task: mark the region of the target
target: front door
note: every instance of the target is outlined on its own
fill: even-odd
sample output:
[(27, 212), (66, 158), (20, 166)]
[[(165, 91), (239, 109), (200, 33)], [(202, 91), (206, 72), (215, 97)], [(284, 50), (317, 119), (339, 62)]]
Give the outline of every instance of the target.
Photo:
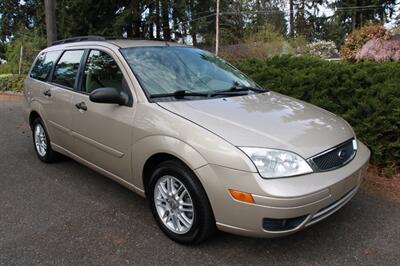
[[(72, 152), (87, 161), (123, 179), (128, 179), (131, 175), (132, 122), (133, 122), (134, 110), (132, 106), (132, 95), (119, 66), (112, 56), (107, 52), (99, 50), (89, 50), (85, 65), (82, 72), (82, 77), (80, 87), (81, 91), (73, 94), (72, 102), (75, 107), (72, 113), (72, 124), (73, 148)], [(96, 89), (104, 87), (113, 87), (130, 98), (129, 103), (125, 106), (114, 104), (94, 103), (89, 100), (89, 94)]]

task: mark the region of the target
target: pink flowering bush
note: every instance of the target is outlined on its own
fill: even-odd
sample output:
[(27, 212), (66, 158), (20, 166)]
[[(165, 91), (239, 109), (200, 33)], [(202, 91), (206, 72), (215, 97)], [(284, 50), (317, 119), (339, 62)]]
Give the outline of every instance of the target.
[(370, 40), (379, 38), (387, 40), (391, 38), (391, 33), (385, 29), (384, 25), (366, 25), (359, 29), (352, 32), (348, 37), (346, 41), (342, 46), (340, 52), (341, 58), (350, 61), (356, 61), (356, 57), (358, 53), (366, 43)]
[(362, 60), (385, 61), (400, 61), (400, 38), (393, 38), (388, 40), (380, 39), (373, 39), (367, 42), (357, 54), (355, 58), (359, 61)]

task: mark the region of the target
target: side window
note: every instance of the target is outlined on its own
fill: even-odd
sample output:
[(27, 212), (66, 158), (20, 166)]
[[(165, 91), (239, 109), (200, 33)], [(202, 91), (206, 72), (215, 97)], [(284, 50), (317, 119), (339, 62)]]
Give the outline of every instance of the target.
[(88, 57), (85, 68), (82, 83), (82, 91), (89, 93), (96, 89), (100, 88), (109, 87), (114, 88), (120, 92), (127, 92), (127, 87), (122, 73), (120, 69), (114, 59), (108, 54), (102, 51), (96, 50), (91, 50)]
[(50, 51), (52, 52), (43, 53), (39, 55), (31, 71), (30, 76), (32, 78), (37, 79), (42, 81), (46, 81), (55, 62), (59, 56), (61, 52), (59, 51)]
[(84, 53), (84, 50), (70, 50), (72, 51), (67, 51), (63, 54), (55, 67), (52, 81), (57, 84), (70, 88), (74, 88), (75, 81), (77, 76), (81, 59)]

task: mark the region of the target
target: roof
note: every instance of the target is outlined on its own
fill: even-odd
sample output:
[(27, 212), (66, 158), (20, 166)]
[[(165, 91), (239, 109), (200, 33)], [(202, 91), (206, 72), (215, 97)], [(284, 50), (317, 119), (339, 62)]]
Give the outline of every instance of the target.
[(132, 39), (108, 39), (104, 37), (98, 36), (77, 36), (79, 37), (74, 37), (62, 40), (55, 41), (51, 46), (57, 46), (71, 44), (78, 44), (98, 42), (106, 42), (117, 46), (121, 48), (135, 47), (158, 46), (184, 46), (175, 42), (160, 40), (154, 40)]

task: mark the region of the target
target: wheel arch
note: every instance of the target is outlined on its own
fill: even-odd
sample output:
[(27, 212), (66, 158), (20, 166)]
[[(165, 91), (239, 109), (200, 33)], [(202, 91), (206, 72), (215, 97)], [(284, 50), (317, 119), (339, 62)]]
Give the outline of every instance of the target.
[(164, 136), (149, 136), (135, 143), (132, 150), (133, 169), (135, 186), (139, 188), (143, 188), (144, 193), (145, 192), (148, 179), (151, 174), (153, 169), (160, 163), (172, 159), (179, 161), (189, 168), (191, 171), (195, 172), (194, 170), (204, 165), (208, 164), (205, 158), (190, 145), (182, 141), (172, 137)]
[(146, 161), (143, 167), (142, 178), (143, 185), (145, 193), (147, 194), (147, 190), (150, 178), (152, 173), (157, 165), (161, 164), (163, 162), (171, 160), (175, 160), (187, 166), (184, 162), (177, 157), (173, 155), (168, 153), (162, 152), (163, 153), (158, 153), (154, 154), (149, 158)]
[(32, 110), (29, 115), (29, 125), (32, 129), (33, 122), (38, 118), (42, 119), (41, 118), (41, 117), (39, 113), (37, 111), (33, 110)]

